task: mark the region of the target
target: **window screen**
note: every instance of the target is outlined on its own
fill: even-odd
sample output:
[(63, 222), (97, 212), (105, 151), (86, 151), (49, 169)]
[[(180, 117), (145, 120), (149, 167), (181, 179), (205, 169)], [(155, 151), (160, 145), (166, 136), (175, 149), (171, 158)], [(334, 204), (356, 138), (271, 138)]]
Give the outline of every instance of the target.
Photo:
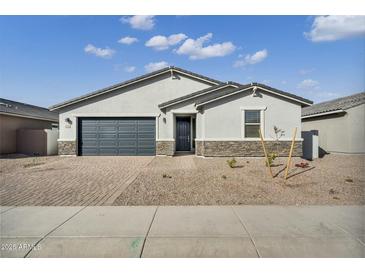
[(245, 110), (245, 124), (244, 126), (245, 138), (257, 138), (259, 137), (260, 121), (260, 110)]

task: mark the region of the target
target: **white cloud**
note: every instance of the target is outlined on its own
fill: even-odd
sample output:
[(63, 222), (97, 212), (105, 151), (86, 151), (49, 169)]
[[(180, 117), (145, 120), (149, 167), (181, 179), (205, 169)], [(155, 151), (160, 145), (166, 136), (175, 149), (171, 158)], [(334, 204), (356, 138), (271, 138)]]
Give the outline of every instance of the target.
[(299, 69), (299, 74), (302, 75), (306, 75), (311, 73), (316, 69), (301, 69), (300, 71)]
[(177, 44), (186, 39), (187, 37), (185, 34), (181, 33), (177, 34), (174, 34), (167, 37), (165, 36), (159, 35), (155, 36), (148, 40), (145, 44), (145, 46), (154, 48), (156, 50), (165, 50), (169, 48), (169, 47)]
[(352, 37), (365, 35), (365, 16), (339, 16), (332, 15), (328, 16), (317, 16), (314, 20), (310, 32), (304, 32), (305, 37), (313, 42), (333, 41)]
[(303, 81), (299, 83), (297, 87), (301, 89), (309, 89), (318, 88), (319, 86), (319, 82), (311, 79), (307, 79), (303, 80)]
[(145, 30), (152, 30), (155, 24), (155, 20), (154, 16), (148, 15), (134, 15), (136, 16), (123, 17), (119, 20), (124, 23), (128, 23), (132, 28), (136, 29)]
[(126, 36), (127, 37), (122, 37), (119, 41), (118, 39), (118, 43), (129, 45), (133, 44), (134, 43), (138, 42), (138, 39), (134, 37)]
[(233, 52), (236, 48), (232, 42), (226, 42), (209, 45), (205, 47), (203, 45), (213, 37), (213, 33), (209, 33), (204, 36), (200, 37), (195, 40), (190, 38), (184, 41), (184, 42), (176, 51), (177, 54), (182, 55), (188, 55), (190, 59), (194, 60), (199, 59), (204, 59), (214, 57), (220, 57), (225, 56)]
[(266, 59), (268, 55), (268, 51), (265, 49), (258, 51), (252, 55), (248, 54), (243, 58), (243, 56), (241, 55), (239, 55), (240, 59), (236, 60), (233, 66), (236, 67), (241, 67), (247, 65), (251, 65), (259, 63)]
[(134, 66), (126, 66), (124, 69), (125, 72), (131, 73), (135, 71), (136, 67)]
[(162, 61), (158, 62), (152, 63), (154, 62), (152, 62), (144, 66), (146, 71), (147, 72), (151, 72), (162, 69), (168, 66), (168, 63), (165, 61)]
[(98, 57), (105, 58), (110, 58), (115, 54), (115, 50), (108, 48), (109, 47), (102, 49), (104, 48), (98, 48), (91, 44), (88, 44), (84, 49), (85, 52), (89, 54), (93, 54)]

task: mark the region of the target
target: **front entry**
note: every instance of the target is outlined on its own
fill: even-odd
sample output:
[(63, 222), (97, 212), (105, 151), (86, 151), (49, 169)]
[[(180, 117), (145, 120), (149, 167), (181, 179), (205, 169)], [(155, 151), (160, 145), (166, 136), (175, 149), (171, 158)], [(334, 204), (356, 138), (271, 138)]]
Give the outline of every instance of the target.
[(191, 149), (191, 126), (190, 121), (191, 123), (191, 118), (189, 117), (176, 117), (176, 151), (190, 151)]

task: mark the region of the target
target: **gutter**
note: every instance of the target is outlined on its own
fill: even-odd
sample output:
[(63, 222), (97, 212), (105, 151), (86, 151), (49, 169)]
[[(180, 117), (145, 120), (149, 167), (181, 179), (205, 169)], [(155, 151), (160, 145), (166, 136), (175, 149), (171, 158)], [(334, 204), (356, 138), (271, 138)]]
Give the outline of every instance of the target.
[(326, 112), (320, 113), (304, 116), (301, 117), (301, 119), (305, 119), (315, 117), (324, 116), (333, 114), (342, 113), (346, 113), (346, 111), (345, 111), (341, 109), (342, 110), (338, 110)]
[(59, 120), (57, 119), (44, 118), (35, 116), (31, 116), (18, 114), (6, 112), (0, 112), (0, 114), (4, 115), (17, 117), (24, 118), (39, 120), (47, 121), (52, 122), (59, 123)]
[(161, 109), (165, 109), (169, 107), (186, 101), (202, 96), (206, 95), (218, 90), (229, 87), (232, 86), (230, 87), (238, 88), (238, 86), (232, 84), (228, 84), (228, 83), (224, 85), (211, 90), (207, 91), (203, 93), (197, 94), (193, 96), (179, 100), (180, 101), (172, 102), (171, 103), (164, 105), (158, 107)]

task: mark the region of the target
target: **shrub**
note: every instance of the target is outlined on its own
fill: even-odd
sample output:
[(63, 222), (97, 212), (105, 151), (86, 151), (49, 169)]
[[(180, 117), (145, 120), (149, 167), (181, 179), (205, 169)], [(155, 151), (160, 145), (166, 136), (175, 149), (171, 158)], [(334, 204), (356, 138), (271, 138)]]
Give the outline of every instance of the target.
[(228, 164), (230, 168), (234, 168), (236, 166), (237, 160), (236, 162), (235, 158), (231, 158), (233, 159), (227, 160), (227, 164)]
[[(268, 156), (268, 161), (270, 166), (272, 166), (272, 165), (274, 161), (278, 156), (276, 153), (270, 153)], [(267, 167), (267, 162), (266, 165)]]

